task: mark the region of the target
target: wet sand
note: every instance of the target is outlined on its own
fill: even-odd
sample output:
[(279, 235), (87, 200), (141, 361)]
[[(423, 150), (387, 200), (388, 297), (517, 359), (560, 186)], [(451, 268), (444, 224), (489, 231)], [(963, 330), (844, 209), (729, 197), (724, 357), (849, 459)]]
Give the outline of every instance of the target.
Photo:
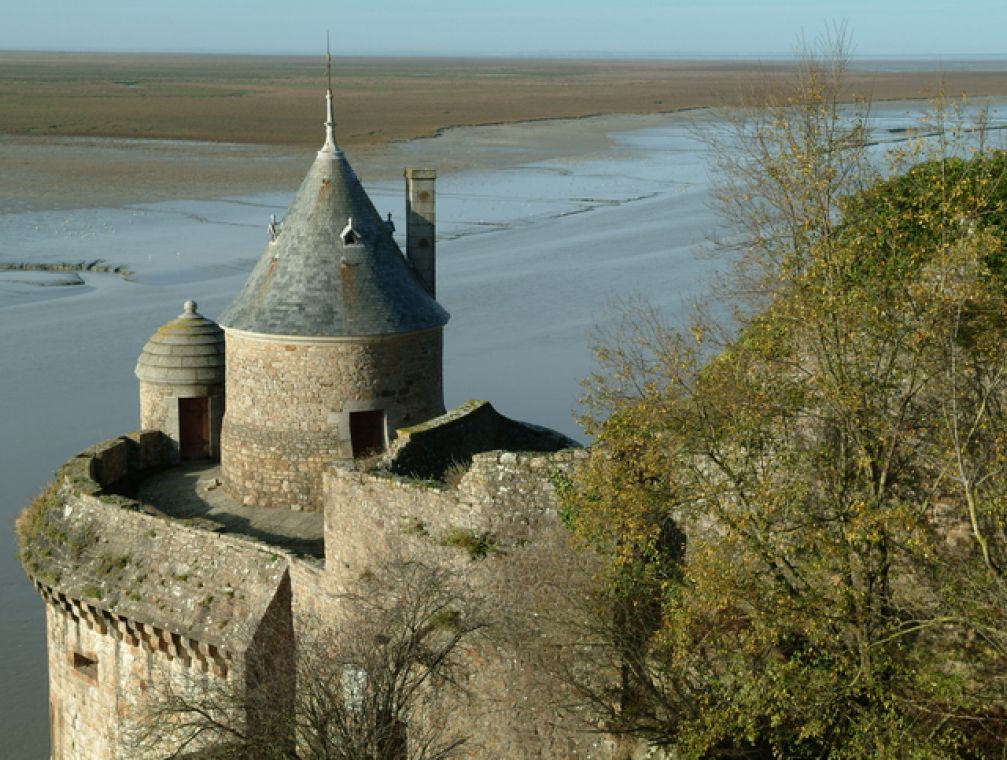
[[(733, 104), (751, 91), (784, 86), (795, 77), (796, 64), (777, 60), (625, 60), (410, 58), (341, 58), (334, 58), (332, 75), (341, 142), (353, 148), (434, 135), (443, 128), (618, 113), (664, 113), (693, 108)], [(324, 112), (320, 98), (326, 81), (322, 57), (71, 54), (0, 52), (0, 132), (32, 136), (137, 137), (309, 146), (316, 142), (315, 122)], [(847, 94), (879, 101), (928, 97), (942, 91), (953, 96), (966, 92), (973, 96), (1007, 94), (1007, 66), (1004, 61), (969, 61), (961, 67), (955, 61), (858, 61), (849, 68)]]
[[(295, 188), (305, 168), (305, 152), (320, 145), (325, 71), (320, 57), (70, 54), (0, 52), (0, 212), (108, 206), (185, 198), (198, 199)], [(333, 64), (338, 139), (353, 155), (356, 168), (366, 178), (385, 179), (400, 176), (403, 167), (422, 157), (443, 171), (496, 168), (529, 161), (576, 156), (610, 146), (608, 134), (648, 125), (659, 114), (736, 104), (757, 89), (785, 87), (795, 74), (795, 64), (777, 61), (448, 59), (426, 58), (336, 58)], [(860, 62), (850, 68), (846, 96), (885, 101), (967, 93), (973, 97), (1007, 95), (1007, 62)]]
[[(198, 141), (80, 137), (36, 137), (0, 134), (0, 213), (114, 206), (179, 199), (202, 199), (296, 189), (314, 153), (309, 148)], [(365, 179), (383, 180), (401, 177), (405, 166), (427, 164), (443, 172), (492, 169), (535, 161), (596, 153), (612, 147), (610, 134), (656, 124), (661, 116), (625, 114), (572, 119), (446, 129), (433, 138), (348, 149), (357, 172)], [(319, 120), (316, 147), (321, 146), (323, 131)]]

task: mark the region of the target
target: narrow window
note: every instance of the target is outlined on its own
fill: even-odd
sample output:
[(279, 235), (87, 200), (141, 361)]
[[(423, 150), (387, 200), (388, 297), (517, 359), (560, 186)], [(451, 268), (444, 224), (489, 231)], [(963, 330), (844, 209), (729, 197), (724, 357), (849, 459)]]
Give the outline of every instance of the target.
[(353, 454), (354, 458), (360, 458), (383, 452), (385, 446), (385, 427), (384, 412), (380, 410), (370, 410), (368, 411), (350, 412), (350, 434)]
[(98, 663), (96, 658), (88, 656), (80, 652), (74, 651), (72, 657), (72, 663), (75, 671), (85, 676), (94, 681), (97, 681), (98, 673)]

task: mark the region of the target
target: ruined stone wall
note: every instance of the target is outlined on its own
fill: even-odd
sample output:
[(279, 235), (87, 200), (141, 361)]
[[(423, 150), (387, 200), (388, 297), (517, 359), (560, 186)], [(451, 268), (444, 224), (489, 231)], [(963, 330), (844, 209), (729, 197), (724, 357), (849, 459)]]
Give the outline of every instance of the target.
[(179, 458), (180, 431), (178, 399), (208, 397), (210, 417), (210, 454), (213, 459), (220, 458), (220, 436), (224, 413), (224, 398), (223, 387), (219, 385), (206, 386), (202, 385), (185, 386), (162, 384), (140, 381), (139, 385), (140, 405), (140, 423), (143, 430), (154, 430), (162, 432), (167, 437), (169, 462), (178, 464)]
[(384, 410), (388, 440), (394, 437), (396, 430), (443, 413), (442, 370), (442, 331), (437, 329), (401, 335), (353, 339), (307, 339), (255, 336), (231, 330), (227, 332), (226, 379), (227, 407), (222, 433), (221, 469), (224, 486), (233, 497), (246, 504), (318, 511), (321, 507), (323, 470), (333, 461), (353, 458), (349, 426), (351, 411)]
[(610, 743), (588, 732), (559, 708), (572, 700), (558, 681), (540, 669), (533, 643), (541, 638), (550, 603), (570, 592), (553, 581), (569, 581), (567, 570), (577, 561), (559, 519), (555, 484), (559, 475), (571, 473), (586, 452), (567, 450), (550, 454), (495, 452), (475, 454), (470, 469), (455, 486), (334, 468), (326, 477), (326, 569), (330, 589), (352, 589), (363, 575), (381, 573), (381, 560), (399, 557), (449, 569), (466, 581), (487, 619), (487, 628), (466, 642), (466, 697), (458, 696), (449, 713), (451, 726), (469, 738), (464, 755), (473, 758), (612, 758)]
[(475, 454), (492, 451), (553, 452), (569, 448), (580, 448), (577, 442), (555, 431), (510, 419), (500, 414), (487, 401), (471, 400), (440, 416), (399, 431), (399, 436), (382, 461), (382, 467), (397, 475), (412, 477), (443, 479), (446, 470), (468, 466)]
[(477, 552), (479, 538), (500, 548), (533, 540), (537, 526), (544, 520), (555, 521), (557, 506), (553, 481), (555, 472), (570, 472), (578, 459), (587, 455), (581, 450), (567, 450), (550, 454), (521, 453), (496, 451), (475, 455), (467, 472), (456, 486), (367, 473), (336, 467), (325, 474), (325, 525), (326, 567), (337, 586), (351, 580), (365, 570), (371, 557), (394, 551), (429, 554), (439, 547), (471, 546)]

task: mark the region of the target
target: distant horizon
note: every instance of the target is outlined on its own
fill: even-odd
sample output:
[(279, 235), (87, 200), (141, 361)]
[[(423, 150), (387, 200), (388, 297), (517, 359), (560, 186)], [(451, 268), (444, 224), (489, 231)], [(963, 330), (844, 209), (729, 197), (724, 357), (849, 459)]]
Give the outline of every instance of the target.
[(1007, 6), (1000, 0), (924, 0), (787, 0), (705, 0), (701, 3), (671, 3), (666, 0), (624, 0), (616, 5), (606, 0), (510, 0), (505, 4), (477, 4), (467, 0), (443, 0), (430, 4), (406, 0), (372, 0), (368, 3), (334, 4), (320, 0), (296, 0), (281, 8), (268, 0), (175, 0), (170, 4), (141, 3), (134, 0), (55, 0), (51, 3), (10, 3), (0, 30), (0, 50), (39, 51), (262, 55), (306, 55), (324, 49), (326, 29), (330, 31), (333, 52), (357, 56), (552, 58), (657, 58), (790, 59), (803, 39), (812, 47), (840, 35), (858, 59), (901, 59), (992, 58), (1003, 54), (1002, 30), (1007, 23)]
[[(448, 59), (459, 58), (537, 60), (753, 60), (796, 61), (801, 55), (793, 51), (751, 51), (732, 53), (707, 51), (660, 52), (596, 51), (536, 51), (516, 52), (399, 50), (382, 52), (366, 51), (343, 51), (331, 54), (334, 59), (371, 58), (443, 58)], [(0, 54), (31, 54), (173, 56), (196, 56), (322, 58), (325, 50), (314, 53), (294, 51), (183, 49), (167, 49), (147, 50), (119, 48), (0, 47)], [(896, 53), (851, 53), (846, 56), (852, 62), (889, 61), (1007, 61), (1007, 52), (995, 53), (936, 53), (932, 54)]]

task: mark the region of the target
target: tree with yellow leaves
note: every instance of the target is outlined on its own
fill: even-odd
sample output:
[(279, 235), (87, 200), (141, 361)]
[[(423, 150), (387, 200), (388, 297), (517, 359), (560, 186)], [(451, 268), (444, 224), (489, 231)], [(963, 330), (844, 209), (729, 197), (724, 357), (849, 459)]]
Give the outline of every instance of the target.
[[(645, 308), (628, 313), (619, 338), (599, 348), (602, 370), (589, 382), (590, 430), (597, 438), (587, 465), (566, 494), (566, 511), (576, 535), (606, 559), (605, 585), (625, 666), (608, 715), (609, 730), (629, 732), (686, 757), (981, 757), (1000, 752), (1007, 738), (1007, 215), (1007, 156), (980, 143), (940, 139), (903, 158), (900, 173), (881, 180), (869, 159), (864, 111), (842, 109), (845, 42), (840, 38), (825, 58), (806, 54), (801, 79), (787, 98), (735, 121), (732, 136), (715, 154), (727, 177), (720, 187), (722, 206), (740, 231), (740, 290), (752, 297), (732, 332), (705, 324), (676, 332)], [(939, 135), (951, 135), (953, 120), (940, 113)]]

